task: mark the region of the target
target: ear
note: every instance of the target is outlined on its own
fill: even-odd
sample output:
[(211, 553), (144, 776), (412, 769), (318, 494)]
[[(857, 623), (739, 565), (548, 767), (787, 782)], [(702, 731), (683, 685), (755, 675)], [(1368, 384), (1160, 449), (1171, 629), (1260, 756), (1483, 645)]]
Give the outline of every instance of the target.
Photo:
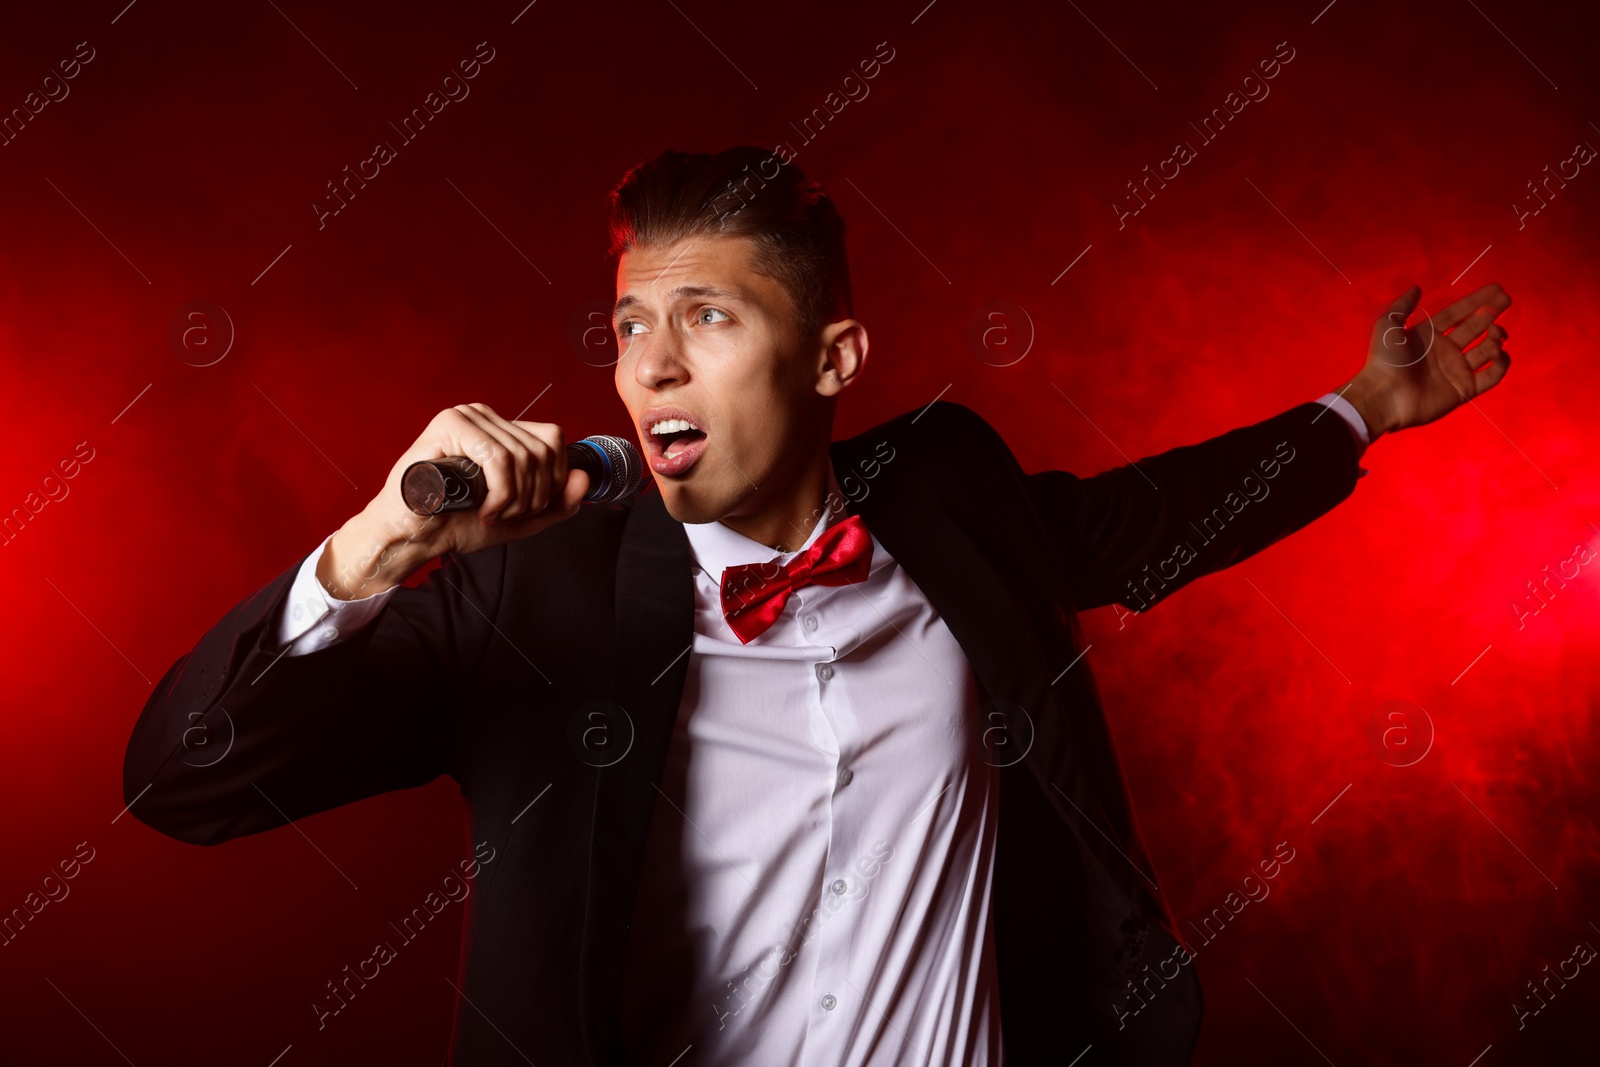
[(855, 379), (864, 367), (868, 355), (869, 339), (865, 325), (855, 319), (845, 319), (828, 324), (821, 333), (821, 349), (817, 363), (817, 379), (815, 387), (818, 394), (824, 396), (836, 396)]

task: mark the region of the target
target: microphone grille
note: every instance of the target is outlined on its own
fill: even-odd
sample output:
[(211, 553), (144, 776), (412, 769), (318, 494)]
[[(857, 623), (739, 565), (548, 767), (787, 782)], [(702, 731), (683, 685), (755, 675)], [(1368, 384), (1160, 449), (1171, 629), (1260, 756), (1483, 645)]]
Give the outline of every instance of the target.
[(643, 460), (634, 444), (626, 438), (609, 435), (591, 435), (578, 443), (588, 445), (599, 453), (603, 461), (604, 475), (596, 479), (584, 499), (590, 502), (605, 503), (625, 499), (637, 491), (643, 483), (644, 475)]

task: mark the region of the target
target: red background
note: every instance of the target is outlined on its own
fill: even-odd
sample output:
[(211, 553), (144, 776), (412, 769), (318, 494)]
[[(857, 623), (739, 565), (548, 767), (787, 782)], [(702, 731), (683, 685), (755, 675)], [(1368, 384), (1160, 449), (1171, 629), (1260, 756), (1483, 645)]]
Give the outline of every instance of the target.
[[(572, 317), (613, 291), (603, 252), (605, 193), (628, 166), (661, 150), (789, 141), (849, 219), (857, 308), (874, 340), (869, 368), (840, 411), (839, 437), (944, 395), (988, 416), (1028, 467), (1095, 471), (1259, 419), (1338, 387), (1362, 364), (1372, 321), (1413, 280), (1430, 310), (1491, 280), (1511, 291), (1509, 379), (1470, 408), (1374, 445), (1354, 497), (1304, 532), (1140, 617), (1086, 616), (1084, 628), (1164, 892), (1181, 920), (1199, 920), (1286, 840), (1296, 857), (1196, 958), (1209, 1003), (1197, 1063), (1517, 1063), (1591, 1046), (1600, 979), (1588, 966), (1519, 1032), (1512, 1002), (1581, 941), (1600, 948), (1593, 703), (1600, 688), (1595, 563), (1518, 624), (1511, 601), (1582, 541), (1600, 547), (1593, 354), (1600, 168), (1589, 164), (1520, 228), (1512, 203), (1581, 141), (1598, 146), (1593, 13), (1544, 2), (1170, 5), (907, 2), (782, 8), (699, 0), (607, 6), (509, 2), (330, 10), (301, 1), (235, 5), (113, 0), (64, 13), (0, 15), (0, 106), (9, 111), (84, 39), (96, 56), (0, 155), (0, 349), (6, 357), (0, 511), (10, 513), (84, 440), (95, 456), (0, 552), (6, 669), (0, 911), (16, 907), (84, 840), (96, 855), (0, 955), (0, 1059), (9, 1064), (439, 1063), (448, 1037), (461, 908), (453, 908), (319, 1033), (309, 1002), (468, 853), (457, 790), (446, 780), (207, 851), (163, 838), (120, 811), (122, 746), (154, 680), (230, 607), (298, 559), (375, 493), (392, 461), (438, 408), (471, 400), (589, 434), (627, 426), (608, 368), (589, 365), (568, 343)], [(319, 231), (310, 203), (483, 40), (496, 51), (470, 88)], [(197, 298), (226, 307), (238, 334), (225, 359), (192, 367), (166, 341), (168, 319)], [(1399, 698), (1425, 708), (1437, 736), (1420, 763), (1392, 767), (1366, 730), (1374, 708)], [(1285, 40), (1295, 56), (1211, 144), (1190, 130)], [(895, 58), (806, 145), (792, 128), (885, 40)], [(1182, 138), (1199, 155), (1121, 230), (1111, 203)], [(1004, 320), (986, 360), (967, 340), (976, 316), (995, 299), (1023, 309)], [(1417, 717), (1390, 751), (1420, 751)]]

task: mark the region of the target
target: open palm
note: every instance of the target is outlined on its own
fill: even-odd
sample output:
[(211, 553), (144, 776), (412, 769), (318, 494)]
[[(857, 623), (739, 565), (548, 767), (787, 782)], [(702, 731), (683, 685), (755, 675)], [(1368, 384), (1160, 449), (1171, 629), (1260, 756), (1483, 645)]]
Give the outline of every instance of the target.
[(1435, 420), (1498, 384), (1507, 372), (1511, 358), (1504, 348), (1507, 331), (1493, 320), (1512, 303), (1498, 283), (1485, 286), (1432, 315), (1408, 326), (1405, 322), (1417, 308), (1422, 291), (1416, 285), (1408, 290), (1374, 324), (1367, 364), (1350, 385), (1375, 403), (1386, 431), (1422, 425)]

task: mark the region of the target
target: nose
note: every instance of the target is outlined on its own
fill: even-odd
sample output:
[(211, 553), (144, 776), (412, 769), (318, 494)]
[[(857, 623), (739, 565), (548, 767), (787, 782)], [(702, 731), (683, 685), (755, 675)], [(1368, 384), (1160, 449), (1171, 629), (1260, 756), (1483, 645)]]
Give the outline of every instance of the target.
[(658, 332), (641, 335), (631, 340), (630, 345), (639, 347), (634, 364), (634, 374), (639, 385), (650, 390), (658, 390), (665, 386), (684, 384), (689, 378), (681, 341), (673, 331), (663, 330)]

